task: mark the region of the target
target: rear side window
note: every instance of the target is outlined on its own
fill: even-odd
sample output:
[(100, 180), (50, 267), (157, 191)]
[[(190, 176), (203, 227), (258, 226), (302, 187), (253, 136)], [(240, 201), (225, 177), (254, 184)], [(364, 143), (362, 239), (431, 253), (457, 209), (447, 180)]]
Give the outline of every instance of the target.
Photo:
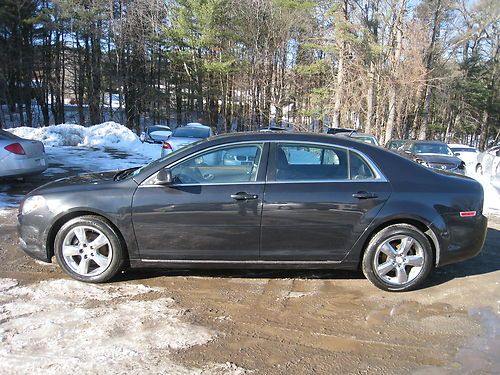
[(367, 163), (361, 156), (354, 152), (349, 152), (350, 158), (350, 178), (356, 180), (361, 180), (374, 179), (375, 177), (374, 173)]
[(277, 181), (320, 180), (344, 180), (348, 178), (348, 154), (346, 150), (328, 147), (290, 144), (278, 144), (276, 150), (276, 177)]
[(340, 148), (323, 146), (294, 144), (278, 144), (276, 148), (275, 158), (276, 168), (276, 181), (308, 181), (356, 180), (371, 180), (377, 177), (365, 159), (355, 152), (345, 150)]

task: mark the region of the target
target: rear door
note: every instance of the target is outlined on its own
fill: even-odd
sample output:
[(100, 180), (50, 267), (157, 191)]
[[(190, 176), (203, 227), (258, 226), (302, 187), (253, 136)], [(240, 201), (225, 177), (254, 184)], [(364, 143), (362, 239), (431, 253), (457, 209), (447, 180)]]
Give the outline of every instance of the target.
[(366, 157), (352, 150), (320, 144), (298, 143), (276, 143), (271, 146), (262, 222), (261, 260), (300, 261), (341, 260), (377, 214), (390, 195), (390, 186), (381, 173)]

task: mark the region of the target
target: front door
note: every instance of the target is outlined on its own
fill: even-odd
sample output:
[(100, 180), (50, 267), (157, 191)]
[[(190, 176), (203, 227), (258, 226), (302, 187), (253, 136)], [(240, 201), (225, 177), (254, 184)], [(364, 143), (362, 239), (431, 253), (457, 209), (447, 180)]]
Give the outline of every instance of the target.
[(208, 151), (199, 153), (177, 163), (170, 168), (174, 182), (168, 186), (164, 186), (148, 184), (149, 179), (138, 188), (133, 198), (132, 217), (140, 254), (142, 259), (166, 260), (257, 260), (259, 255), (260, 230), (265, 170), (267, 159), (267, 146), (261, 143), (242, 143), (219, 147)]
[(262, 223), (261, 260), (302, 261), (340, 261), (381, 209), (390, 194), (390, 186), (380, 174), (370, 166), (368, 162), (357, 153), (339, 147), (294, 143), (274, 144), (270, 153), (269, 176), (266, 188)]

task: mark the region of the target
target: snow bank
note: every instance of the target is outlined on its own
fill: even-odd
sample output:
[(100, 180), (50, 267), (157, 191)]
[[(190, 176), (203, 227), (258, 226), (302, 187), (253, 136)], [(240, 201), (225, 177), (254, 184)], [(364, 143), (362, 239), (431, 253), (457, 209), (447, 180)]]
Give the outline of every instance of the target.
[(472, 174), (469, 176), (475, 179), (482, 184), (484, 191), (484, 213), (487, 215), (491, 215), (500, 216), (500, 191), (495, 188), (491, 183), (491, 176), (487, 175)]
[(131, 153), (137, 153), (147, 157), (152, 160), (159, 158), (161, 155), (161, 149), (159, 145), (143, 144), (139, 139), (136, 134), (126, 127), (115, 122), (106, 122), (104, 123), (88, 127), (75, 124), (62, 124), (39, 128), (22, 127), (7, 129), (9, 131), (23, 138), (29, 139), (40, 140), (48, 147), (75, 146), (81, 146), (95, 148), (110, 148)]
[(163, 289), (139, 285), (97, 286), (70, 280), (44, 281), (34, 285), (20, 286), (15, 279), (0, 279), (0, 374), (36, 373), (57, 374), (91, 373), (108, 374), (141, 374), (145, 373), (166, 374), (242, 374), (246, 371), (230, 363), (220, 364), (210, 363), (202, 368), (188, 368), (174, 362), (170, 357), (171, 351), (185, 349), (197, 345), (203, 345), (216, 338), (217, 334), (213, 331), (185, 321), (186, 312), (179, 309), (171, 298), (164, 296)]

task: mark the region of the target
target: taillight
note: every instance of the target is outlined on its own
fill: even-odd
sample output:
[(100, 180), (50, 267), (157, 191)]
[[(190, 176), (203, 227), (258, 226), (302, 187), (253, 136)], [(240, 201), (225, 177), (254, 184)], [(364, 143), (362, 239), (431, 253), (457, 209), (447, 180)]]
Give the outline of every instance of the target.
[(163, 149), (167, 149), (172, 150), (172, 149), (171, 145), (167, 142), (163, 142), (162, 147)]
[(25, 151), (21, 145), (22, 144), (16, 143), (14, 143), (4, 147), (4, 149), (8, 151), (17, 155), (25, 155)]
[(460, 212), (460, 217), (472, 217), (476, 216), (477, 211), (463, 211), (465, 212)]

